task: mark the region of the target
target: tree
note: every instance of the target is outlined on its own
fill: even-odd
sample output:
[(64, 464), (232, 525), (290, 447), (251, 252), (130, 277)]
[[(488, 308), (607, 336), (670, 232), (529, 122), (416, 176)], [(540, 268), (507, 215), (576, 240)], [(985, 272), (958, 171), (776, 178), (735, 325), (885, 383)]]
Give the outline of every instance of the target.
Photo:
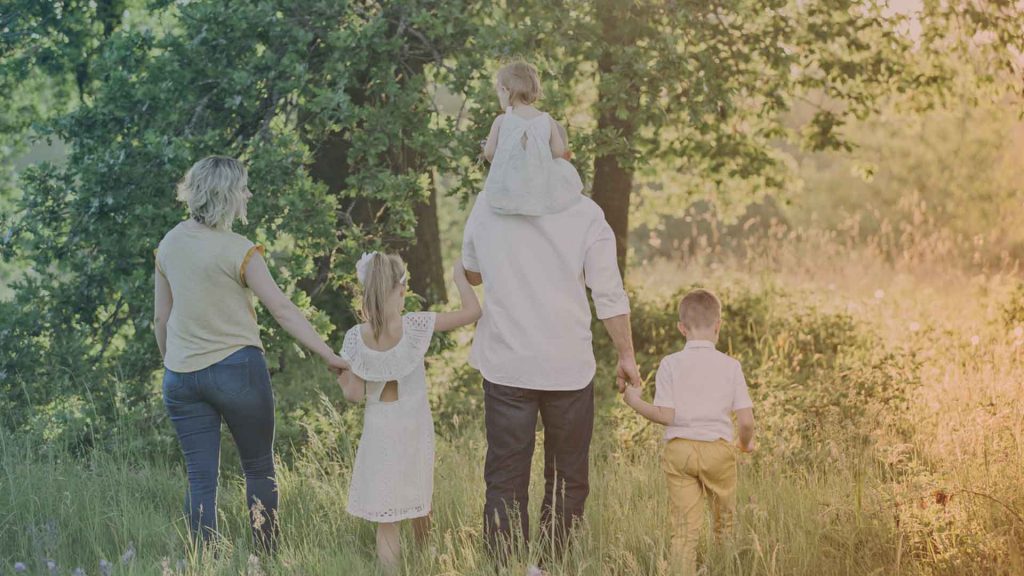
[[(308, 294), (291, 289), (304, 279), (317, 278), (314, 257), (326, 258), (330, 278), (317, 296), (332, 299), (334, 323), (352, 322), (348, 304), (354, 283), (353, 264), (363, 249), (404, 246), (414, 237), (416, 217), (433, 193), (428, 167), (447, 163), (450, 123), (435, 119), (425, 73), (443, 61), (439, 47), (457, 45), (470, 28), (474, 10), (457, 2), (351, 2), (304, 0), (223, 5), (212, 1), (154, 7), (176, 22), (164, 35), (138, 28), (113, 30), (89, 63), (91, 92), (76, 109), (55, 119), (47, 128), (71, 148), (66, 165), (36, 165), (22, 175), (23, 196), (7, 219), (11, 237), (1, 245), (5, 259), (21, 257), (32, 263), (32, 272), (16, 284), (14, 300), (0, 303), (0, 384), (4, 412), (11, 422), (25, 422), (32, 411), (61, 412), (90, 395), (95, 417), (111, 417), (115, 405), (146, 406), (158, 361), (151, 333), (153, 252), (163, 233), (184, 216), (184, 207), (173, 200), (173, 184), (195, 160), (209, 153), (233, 154), (248, 162), (254, 199), (250, 207), (250, 224), (239, 231), (266, 245), (274, 274), (325, 332), (331, 327), (328, 317), (311, 308)], [(278, 366), (296, 351), (280, 340), (272, 326), (264, 323), (264, 337)], [(119, 389), (93, 386), (118, 374)]]
[[(797, 100), (814, 102), (816, 109), (798, 141), (811, 150), (849, 148), (842, 129), (848, 118), (869, 116), (893, 92), (919, 92), (926, 97), (941, 93), (953, 79), (939, 52), (930, 67), (910, 65), (914, 50), (931, 50), (940, 37), (951, 46), (986, 38), (987, 69), (1014, 68), (1014, 45), (1018, 55), (1023, 46), (1024, 12), (1011, 3), (925, 3), (924, 12), (913, 21), (924, 23), (923, 46), (903, 30), (911, 24), (911, 16), (887, 11), (882, 3), (833, 0), (827, 2), (651, 0), (595, 0), (553, 3), (522, 0), (509, 6), (512, 50), (542, 64), (561, 85), (574, 85), (579, 99), (582, 80), (565, 74), (592, 70), (597, 79), (596, 97), (588, 101), (595, 124), (579, 142), (588, 148), (582, 157), (593, 157), (592, 197), (602, 208), (617, 237), (620, 268), (625, 269), (630, 215), (637, 171), (654, 165), (661, 171), (688, 175), (691, 184), (723, 193), (741, 188), (745, 195), (784, 188), (788, 178), (779, 144), (789, 139), (782, 118)], [(957, 28), (959, 40), (950, 40), (950, 27)]]

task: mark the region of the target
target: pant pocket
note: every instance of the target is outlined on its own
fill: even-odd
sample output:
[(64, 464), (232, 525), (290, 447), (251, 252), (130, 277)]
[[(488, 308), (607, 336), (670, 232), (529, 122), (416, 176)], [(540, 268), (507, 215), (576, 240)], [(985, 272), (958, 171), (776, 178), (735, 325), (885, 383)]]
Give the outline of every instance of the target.
[(240, 362), (234, 359), (230, 363), (220, 362), (211, 366), (211, 374), (214, 386), (219, 393), (229, 398), (234, 398), (251, 390), (249, 374), (249, 362), (247, 358)]
[(185, 386), (185, 375), (165, 368), (162, 384), (162, 391), (165, 401), (169, 399), (173, 400), (178, 395), (181, 393)]

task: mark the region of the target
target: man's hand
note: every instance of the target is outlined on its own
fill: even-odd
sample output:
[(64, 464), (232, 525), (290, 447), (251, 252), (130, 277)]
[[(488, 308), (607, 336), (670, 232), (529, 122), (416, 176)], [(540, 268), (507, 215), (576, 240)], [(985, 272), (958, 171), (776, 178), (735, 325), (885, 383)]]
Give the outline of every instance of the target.
[(739, 449), (742, 453), (752, 453), (755, 449), (755, 441), (752, 439), (749, 444), (745, 445), (741, 441), (737, 441), (737, 445)]
[(643, 385), (635, 359), (632, 357), (620, 357), (617, 365), (616, 384), (619, 392), (624, 394), (627, 385), (635, 387), (639, 390)]

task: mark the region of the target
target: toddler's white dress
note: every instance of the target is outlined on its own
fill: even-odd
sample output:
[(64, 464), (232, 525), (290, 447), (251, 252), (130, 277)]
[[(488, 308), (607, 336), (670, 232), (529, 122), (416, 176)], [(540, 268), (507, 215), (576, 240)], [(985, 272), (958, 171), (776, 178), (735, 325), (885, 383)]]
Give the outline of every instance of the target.
[(553, 120), (546, 112), (531, 119), (525, 119), (513, 113), (510, 109), (505, 115), (499, 131), (495, 153), (484, 188), (491, 206), (497, 213), (536, 216), (560, 212), (580, 199), (583, 185), (577, 170), (570, 162), (562, 158), (552, 158), (550, 140)]
[[(392, 522), (425, 516), (430, 512), (433, 487), (434, 447), (434, 429), (427, 396), (424, 359), (431, 340), (436, 314), (431, 311), (403, 315), (403, 334), (399, 342), (387, 351), (376, 351), (366, 346), (362, 336), (362, 325), (354, 326), (346, 333), (340, 356), (351, 364), (352, 371), (366, 381), (366, 399), (364, 423), (349, 490), (347, 511), (351, 514), (375, 522)], [(387, 381), (397, 381), (398, 399), (393, 402), (380, 402), (380, 396)]]

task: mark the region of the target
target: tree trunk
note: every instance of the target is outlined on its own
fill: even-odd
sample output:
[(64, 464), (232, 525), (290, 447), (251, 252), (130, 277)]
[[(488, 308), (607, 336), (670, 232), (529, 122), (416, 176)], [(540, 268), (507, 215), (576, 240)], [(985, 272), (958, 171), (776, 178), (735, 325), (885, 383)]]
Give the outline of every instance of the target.
[[(620, 272), (624, 276), (628, 246), (628, 238), (629, 228), (628, 219), (633, 176), (633, 170), (622, 167), (614, 154), (607, 154), (596, 157), (594, 163), (594, 178), (592, 198), (603, 210), (606, 218), (615, 235), (617, 260)], [(601, 130), (610, 125), (603, 115), (599, 118), (598, 129)]]
[[(598, 1), (597, 12), (604, 44), (598, 58), (598, 70), (600, 77), (597, 102), (598, 132), (604, 138), (611, 138), (615, 143), (607, 151), (596, 156), (594, 162), (594, 177), (592, 198), (602, 209), (615, 235), (618, 266), (621, 274), (625, 273), (628, 244), (630, 198), (633, 180), (633, 170), (624, 159), (632, 148), (632, 141), (636, 131), (635, 114), (639, 104), (635, 90), (621, 91), (621, 82), (614, 82), (616, 64), (624, 49), (635, 45), (635, 23), (629, 21), (636, 16), (623, 9), (617, 0)], [(617, 117), (617, 110), (625, 108), (625, 118)], [(626, 144), (625, 150), (620, 144), (623, 140)]]
[(426, 202), (418, 203), (414, 208), (416, 219), (416, 238), (414, 243), (405, 247), (401, 254), (407, 263), (410, 276), (410, 289), (424, 298), (426, 306), (447, 301), (445, 275), (443, 267), (437, 209), (437, 192), (432, 175), (429, 197)]
[[(326, 312), (337, 329), (350, 325), (355, 319), (348, 307), (348, 298), (330, 288), (330, 276), (332, 268), (333, 254), (318, 255), (314, 260), (315, 268), (314, 276), (299, 280), (297, 285), (309, 295), (314, 306)], [(325, 184), (330, 194), (336, 196), (344, 189), (346, 180), (349, 174), (347, 159), (350, 143), (342, 134), (334, 132), (315, 145), (312, 163), (309, 168), (311, 177), (315, 180)], [(367, 221), (370, 217), (368, 209), (361, 206), (354, 210), (352, 216), (354, 221)], [(337, 233), (340, 238), (344, 236), (346, 223), (339, 221)]]

